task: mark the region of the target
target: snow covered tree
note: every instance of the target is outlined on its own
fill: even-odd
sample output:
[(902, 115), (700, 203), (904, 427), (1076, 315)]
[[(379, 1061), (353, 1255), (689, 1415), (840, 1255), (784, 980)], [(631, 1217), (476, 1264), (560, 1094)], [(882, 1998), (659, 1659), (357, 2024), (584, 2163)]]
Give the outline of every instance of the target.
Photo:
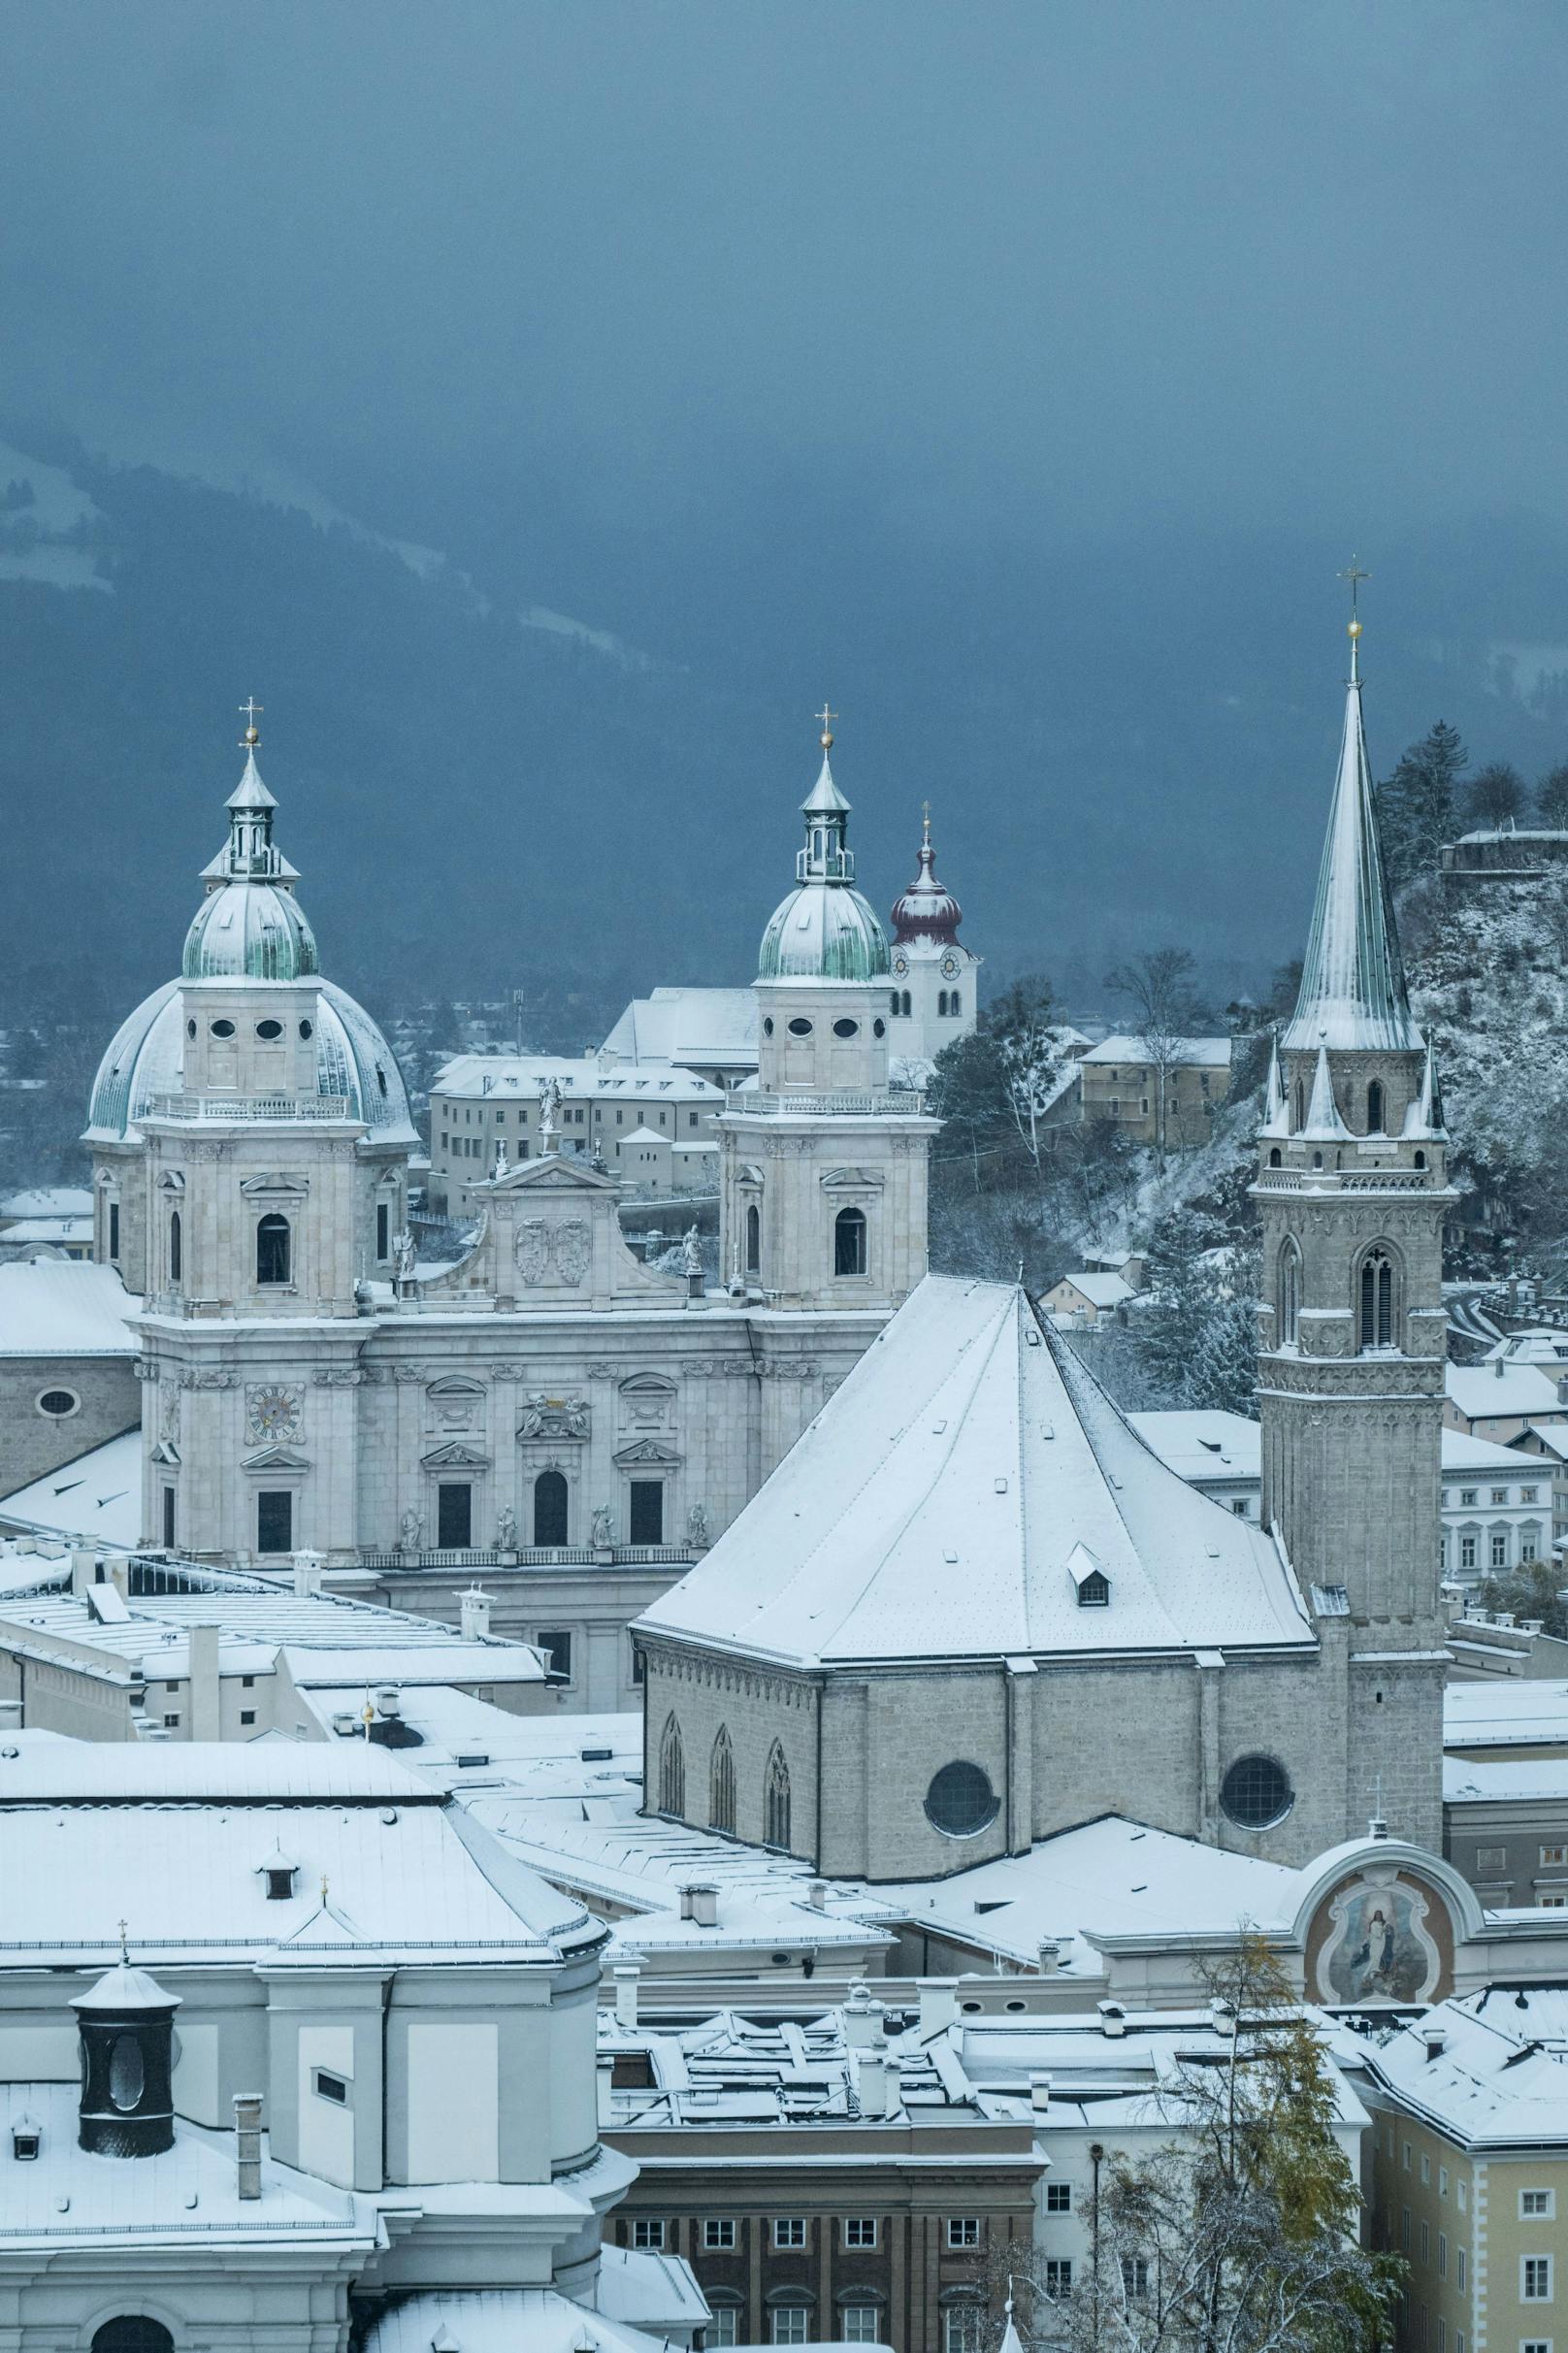
[(1519, 770), (1508, 763), (1491, 763), (1480, 769), (1470, 781), (1465, 794), (1466, 814), (1474, 827), (1486, 829), (1497, 829), (1518, 818), (1524, 809), (1527, 796), (1523, 779)]
[(1035, 2257), (1014, 2290), (1026, 2341), (1070, 2353), (1344, 2353), (1388, 2342), (1405, 2265), (1358, 2245), (1359, 2194), (1354, 2173), (1334, 2135), (1338, 2091), (1313, 2029), (1265, 1941), (1255, 1933), (1204, 1974), (1213, 2016), (1226, 2038), (1223, 2059), (1188, 2059), (1155, 2096), (1173, 2138), (1148, 2157), (1112, 2156), (1102, 2162), (1083, 2218), (1091, 2251), (1081, 2276), (1064, 2277)]
[(1033, 974), (1016, 981), (985, 1009), (984, 1028), (1000, 1052), (1007, 1106), (1019, 1140), (1036, 1175), (1040, 1176), (1045, 1146), (1041, 1121), (1058, 1094), (1064, 1059), (1049, 982)]
[(1164, 1218), (1147, 1254), (1145, 1293), (1131, 1324), (1146, 1377), (1169, 1406), (1228, 1411), (1256, 1417), (1256, 1377), (1258, 1264), (1251, 1247), (1228, 1242), (1213, 1223), (1183, 1207)]
[(1171, 1069), (1197, 1018), (1193, 985), (1194, 960), (1188, 950), (1167, 946), (1124, 962), (1107, 972), (1103, 986), (1127, 999), (1133, 1008), (1133, 1033), (1156, 1077), (1156, 1152), (1158, 1167), (1163, 1169), (1166, 1152)]
[(1538, 780), (1534, 794), (1534, 815), (1541, 826), (1553, 831), (1568, 830), (1568, 762), (1552, 768)]
[(1407, 748), (1391, 776), (1380, 786), (1378, 796), (1383, 846), (1390, 880), (1396, 888), (1436, 866), (1440, 848), (1457, 833), (1456, 801), (1458, 785), (1470, 759), (1456, 730), (1440, 720), (1421, 741)]

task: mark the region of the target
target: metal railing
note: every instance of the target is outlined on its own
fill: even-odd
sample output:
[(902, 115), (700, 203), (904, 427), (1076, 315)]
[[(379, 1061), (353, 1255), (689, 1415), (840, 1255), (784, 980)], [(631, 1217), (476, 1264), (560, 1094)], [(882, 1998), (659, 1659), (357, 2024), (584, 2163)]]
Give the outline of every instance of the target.
[(1322, 1169), (1263, 1168), (1256, 1180), (1259, 1190), (1299, 1191), (1310, 1186), (1359, 1192), (1415, 1191), (1428, 1188), (1433, 1171), (1390, 1169), (1373, 1171)]
[(145, 1116), (182, 1120), (205, 1120), (220, 1122), (250, 1121), (260, 1122), (346, 1120), (359, 1117), (345, 1096), (337, 1095), (266, 1095), (257, 1097), (206, 1095), (187, 1093), (171, 1093), (151, 1095)]
[(794, 1115), (818, 1116), (924, 1116), (925, 1095), (911, 1090), (881, 1094), (838, 1093), (774, 1095), (761, 1093), (735, 1097), (726, 1106), (726, 1116), (788, 1117)]
[(689, 1564), (695, 1556), (690, 1546), (614, 1545), (601, 1551), (588, 1546), (524, 1547), (511, 1552), (477, 1550), (387, 1551), (361, 1554), (360, 1565), (366, 1569), (414, 1571), (515, 1567), (674, 1565)]

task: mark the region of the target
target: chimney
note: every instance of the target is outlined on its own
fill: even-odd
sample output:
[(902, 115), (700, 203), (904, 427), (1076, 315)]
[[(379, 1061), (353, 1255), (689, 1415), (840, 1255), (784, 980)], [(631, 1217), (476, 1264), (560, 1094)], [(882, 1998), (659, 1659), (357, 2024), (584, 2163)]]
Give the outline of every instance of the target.
[(1441, 2026), (1428, 2023), (1421, 2030), (1427, 2063), (1432, 2062), (1442, 2055), (1446, 2047), (1446, 2032)]
[(241, 2200), (259, 2200), (262, 2194), (261, 2175), (261, 2135), (262, 2096), (255, 2094), (241, 2094), (234, 2097), (238, 2175), (238, 2195)]
[(919, 2001), (918, 2031), (922, 2039), (927, 2039), (952, 2025), (957, 2015), (956, 1977), (930, 1977), (918, 1979)]
[(378, 1688), (376, 1694), (376, 1702), (378, 1713), (383, 1718), (394, 1719), (401, 1717), (401, 1690), (395, 1685), (386, 1685)]
[(715, 1886), (693, 1883), (680, 1889), (681, 1901), (680, 1916), (703, 1927), (717, 1926), (718, 1905), (718, 1890)]
[(1097, 2005), (1103, 2035), (1109, 2039), (1119, 2039), (1126, 2035), (1126, 2014), (1124, 2007), (1119, 2003), (1109, 2000), (1101, 2000)]
[(810, 1907), (820, 1912), (825, 1912), (827, 1907), (827, 1883), (820, 1879), (814, 1879), (808, 1883), (807, 1897)]
[(192, 1624), (188, 1629), (189, 1738), (194, 1741), (216, 1741), (222, 1738), (220, 1710), (219, 1627), (215, 1624)]
[(887, 2065), (882, 2056), (866, 2053), (859, 2058), (857, 2069), (857, 2081), (860, 2109), (863, 2117), (872, 2119), (885, 2118), (889, 2111), (889, 2085)]
[(884, 2041), (884, 2020), (882, 2007), (873, 2000), (868, 1986), (863, 1981), (857, 1981), (851, 1988), (843, 2012), (843, 2028), (846, 2046), (855, 2050), (868, 2050)]
[(293, 1589), (296, 1595), (304, 1597), (317, 1595), (321, 1590), (322, 1556), (318, 1552), (304, 1549), (295, 1551), (292, 1556), (293, 1570)]
[(1051, 1976), (1057, 1973), (1060, 1967), (1060, 1942), (1055, 1936), (1040, 1939), (1038, 1949), (1038, 1965), (1041, 1976)]
[(1029, 2084), (1031, 2109), (1034, 2113), (1043, 2114), (1049, 2110), (1052, 2079), (1048, 2073), (1031, 2073), (1029, 2078)]
[(612, 1973), (615, 1984), (615, 2017), (621, 2026), (634, 2029), (638, 2023), (638, 1982), (641, 1972), (641, 1964), (635, 1960), (616, 1964)]
[(460, 1624), (462, 1636), (467, 1640), (483, 1640), (490, 1635), (491, 1597), (478, 1585), (474, 1584), (460, 1596)]
[(1503, 1356), (1500, 1353), (1494, 1359), (1494, 1376), (1500, 1380), (1504, 1377), (1505, 1365)]

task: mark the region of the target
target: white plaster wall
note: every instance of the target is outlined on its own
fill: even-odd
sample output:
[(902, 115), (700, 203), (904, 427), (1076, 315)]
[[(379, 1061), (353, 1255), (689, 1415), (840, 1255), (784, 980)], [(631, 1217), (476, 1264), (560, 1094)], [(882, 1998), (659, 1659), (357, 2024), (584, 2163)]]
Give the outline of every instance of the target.
[(494, 2180), (499, 2177), (498, 2028), (494, 2022), (460, 2023), (410, 2022), (408, 2031), (408, 2181)]
[[(354, 2037), (352, 2027), (301, 2026), (297, 2039), (298, 2152), (301, 2170), (317, 2173), (339, 2186), (352, 2186), (354, 2174)], [(321, 2066), (348, 2080), (350, 2103), (343, 2108), (318, 2095), (312, 2087), (312, 2071)]]

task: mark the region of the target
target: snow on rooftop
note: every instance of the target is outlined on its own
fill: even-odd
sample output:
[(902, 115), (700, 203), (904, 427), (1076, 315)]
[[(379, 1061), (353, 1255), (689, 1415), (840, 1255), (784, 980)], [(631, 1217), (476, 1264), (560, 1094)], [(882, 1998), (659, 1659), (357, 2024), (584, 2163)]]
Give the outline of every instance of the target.
[(1058, 1288), (1070, 1287), (1097, 1309), (1112, 1308), (1123, 1304), (1136, 1295), (1131, 1286), (1119, 1273), (1085, 1270), (1076, 1270), (1062, 1277)]
[(670, 2353), (669, 2341), (603, 2311), (591, 2310), (548, 2287), (513, 2287), (415, 2294), (379, 2310), (361, 2342), (367, 2353)]
[(1540, 1457), (1445, 1426), (1441, 1434), (1441, 1464), (1444, 1474), (1458, 1475), (1468, 1471), (1485, 1472), (1516, 1479), (1546, 1476)]
[(0, 1263), (0, 1356), (135, 1356), (139, 1347), (127, 1320), (141, 1312), (142, 1301), (127, 1291), (115, 1269), (87, 1262), (37, 1260)]
[(1130, 1412), (1127, 1420), (1162, 1461), (1187, 1481), (1260, 1479), (1260, 1425), (1257, 1421), (1224, 1410), (1183, 1410)]
[(134, 1427), (0, 1499), (0, 1524), (131, 1550), (140, 1540), (143, 1483), (142, 1433)]
[(1558, 1377), (1534, 1364), (1498, 1360), (1469, 1367), (1450, 1361), (1446, 1367), (1446, 1394), (1466, 1420), (1475, 1421), (1488, 1418), (1561, 1419), (1568, 1415), (1568, 1407), (1558, 1395)]
[(665, 988), (630, 1001), (604, 1042), (603, 1053), (635, 1063), (662, 1060), (677, 1062), (756, 1063), (758, 1003), (752, 988)]
[[(1232, 1057), (1231, 1037), (1194, 1037), (1180, 1040), (1166, 1055), (1167, 1066), (1229, 1068)], [(1149, 1065), (1152, 1052), (1147, 1041), (1133, 1034), (1114, 1033), (1077, 1058), (1086, 1065)]]
[(703, 1100), (717, 1107), (724, 1099), (722, 1091), (688, 1068), (671, 1062), (645, 1062), (635, 1067), (607, 1066), (592, 1058), (464, 1054), (445, 1062), (431, 1082), (432, 1095), (499, 1102), (538, 1100), (541, 1086), (552, 1078), (560, 1084), (564, 1097), (619, 1101)]
[(1555, 1758), (1517, 1759), (1505, 1754), (1482, 1760), (1446, 1756), (1444, 1762), (1444, 1804), (1522, 1803), (1549, 1801), (1559, 1805), (1568, 1800), (1568, 1751)]
[[(645, 1633), (797, 1663), (1312, 1645), (1304, 1603), (1272, 1541), (1173, 1474), (1142, 1441), (1068, 1349), (1040, 1326), (1020, 1288), (929, 1275), (892, 1320), (747, 1508), (699, 1565), (637, 1621)], [(1109, 1606), (1085, 1609), (1067, 1563), (1080, 1544), (1094, 1553), (1110, 1585)]]
[(1568, 2147), (1568, 1986), (1506, 1986), (1448, 1999), (1364, 2052), (1369, 2073), (1419, 2115), (1431, 2119), (1464, 2147), (1484, 2149), (1519, 2146), (1539, 2155)]
[(1568, 1755), (1568, 1681), (1489, 1678), (1450, 1683), (1444, 1690), (1444, 1740), (1446, 1748), (1556, 1747)]
[(22, 1190), (0, 1199), (0, 1221), (8, 1224), (21, 1220), (91, 1217), (94, 1207), (90, 1189), (66, 1187), (42, 1187)]

